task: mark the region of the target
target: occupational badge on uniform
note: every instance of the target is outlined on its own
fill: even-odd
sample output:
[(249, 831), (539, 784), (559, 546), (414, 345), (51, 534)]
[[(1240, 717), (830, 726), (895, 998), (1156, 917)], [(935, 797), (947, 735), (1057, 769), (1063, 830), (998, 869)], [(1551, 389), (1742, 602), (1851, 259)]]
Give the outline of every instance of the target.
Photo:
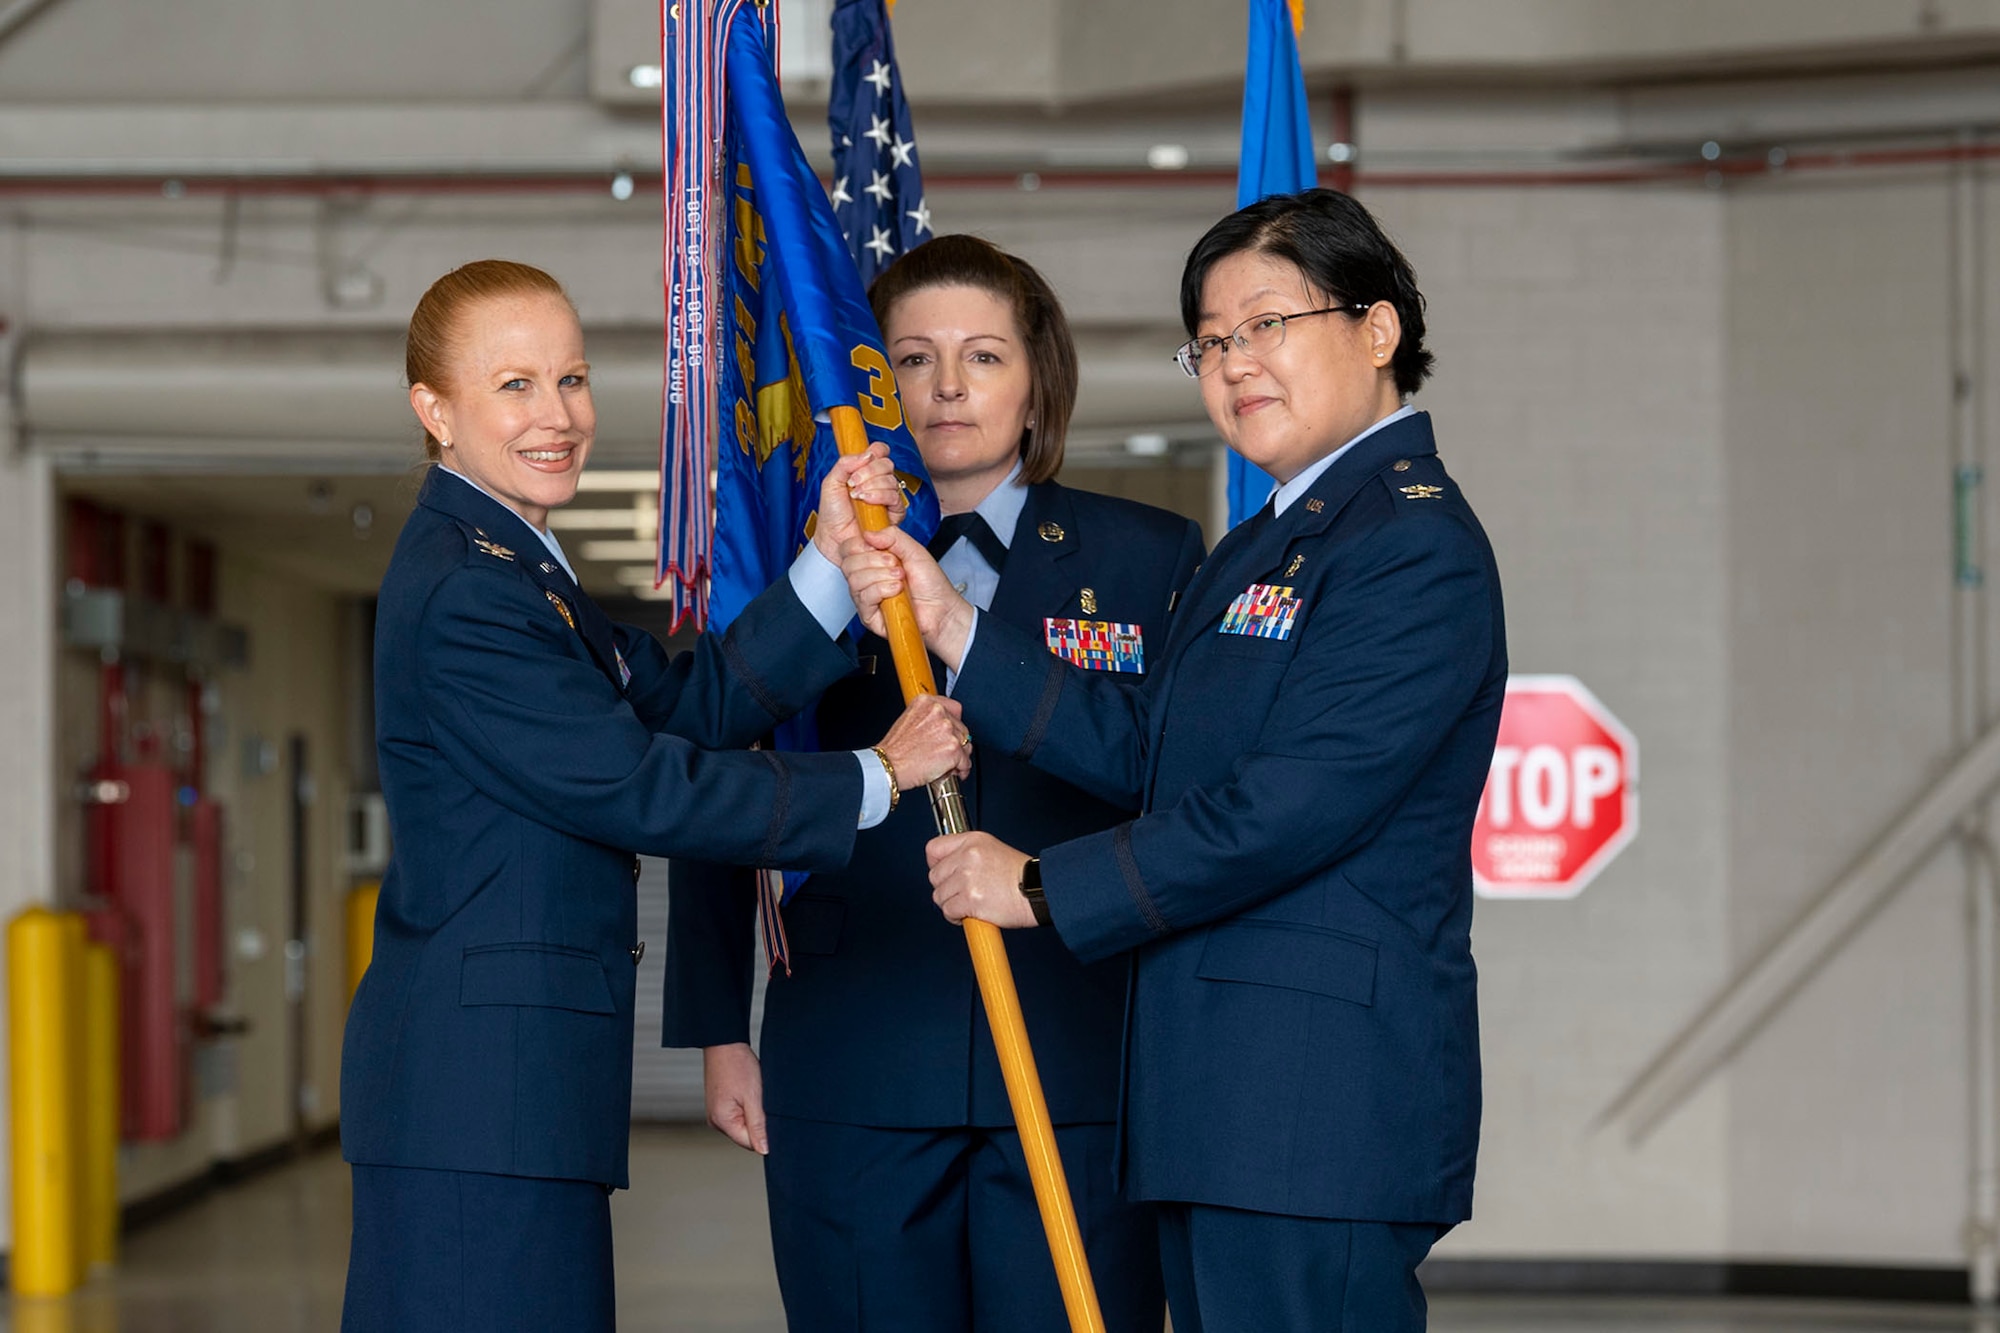
[(1290, 578), (1296, 575), (1302, 567), (1306, 557), (1302, 554), (1295, 554), (1285, 569), (1283, 577)]
[(479, 550), (490, 556), (510, 561), (515, 560), (515, 553), (510, 549), (488, 539), (482, 537), (475, 539), (474, 544)]
[(577, 623), (571, 610), (561, 596), (552, 590), (545, 589), (545, 596), (554, 606), (566, 624), (573, 632), (578, 630)]
[(1085, 615), (1095, 615), (1098, 610), (1097, 599), (1095, 589), (1085, 586), (1080, 593), (1080, 606)]
[(1137, 624), (1057, 618), (1046, 618), (1045, 635), (1048, 648), (1056, 656), (1081, 668), (1126, 673), (1144, 673), (1142, 628)]
[(1290, 586), (1254, 584), (1234, 599), (1220, 626), (1220, 633), (1282, 640), (1290, 637), (1301, 601)]
[(613, 648), (615, 661), (619, 677), (621, 689), (629, 686), (632, 678), (632, 673), (630, 669), (617, 646), (614, 643)]
[(1399, 488), (1401, 494), (1410, 500), (1437, 499), (1443, 492), (1443, 488), (1435, 485), (1423, 484), (1417, 484)]

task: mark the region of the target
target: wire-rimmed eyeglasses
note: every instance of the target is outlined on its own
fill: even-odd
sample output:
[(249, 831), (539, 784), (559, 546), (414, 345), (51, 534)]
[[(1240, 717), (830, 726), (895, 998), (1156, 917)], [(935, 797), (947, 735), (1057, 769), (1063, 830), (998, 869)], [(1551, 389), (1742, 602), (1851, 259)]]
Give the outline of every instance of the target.
[(1181, 369), (1192, 379), (1222, 363), (1221, 349), (1232, 344), (1237, 349), (1261, 360), (1284, 343), (1286, 326), (1289, 321), (1323, 314), (1364, 312), (1372, 307), (1368, 304), (1351, 302), (1329, 307), (1288, 314), (1268, 312), (1246, 319), (1226, 335), (1195, 337), (1175, 350), (1174, 357)]

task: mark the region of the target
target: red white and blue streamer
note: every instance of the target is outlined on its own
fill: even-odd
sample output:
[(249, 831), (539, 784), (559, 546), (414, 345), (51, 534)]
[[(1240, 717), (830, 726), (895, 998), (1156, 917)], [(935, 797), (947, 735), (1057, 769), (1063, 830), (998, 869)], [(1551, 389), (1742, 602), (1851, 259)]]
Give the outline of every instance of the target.
[(673, 584), (674, 630), (691, 618), (698, 630), (706, 626), (714, 537), (712, 478), (721, 431), (719, 372), (724, 349), (721, 264), (727, 193), (725, 186), (726, 44), (731, 24), (747, 3), (758, 10), (773, 52), (777, 44), (777, 6), (746, 0), (661, 0), (665, 220), (662, 264), (666, 322), (666, 360), (663, 393), (660, 513), (655, 586)]

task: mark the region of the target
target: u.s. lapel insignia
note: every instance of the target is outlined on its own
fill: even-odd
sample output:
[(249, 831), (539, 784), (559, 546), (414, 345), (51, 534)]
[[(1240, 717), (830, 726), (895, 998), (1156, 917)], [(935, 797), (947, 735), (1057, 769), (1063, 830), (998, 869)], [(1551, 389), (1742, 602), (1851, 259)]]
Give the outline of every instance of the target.
[(1065, 531), (1059, 523), (1048, 521), (1040, 524), (1038, 528), (1038, 534), (1043, 541), (1051, 543), (1061, 543), (1065, 537)]
[(515, 553), (510, 549), (488, 539), (481, 537), (475, 539), (474, 543), (477, 549), (490, 556), (509, 561), (515, 560)]
[(1305, 561), (1304, 554), (1295, 554), (1284, 571), (1283, 577), (1289, 579), (1297, 574)]
[(556, 571), (556, 567), (552, 562), (546, 561), (542, 561), (538, 567), (543, 574), (552, 574)]
[(568, 627), (574, 632), (578, 630), (577, 623), (571, 610), (561, 596), (552, 590), (545, 589), (545, 595), (554, 606)]
[(1082, 612), (1087, 615), (1095, 615), (1098, 610), (1097, 598), (1094, 589), (1085, 586), (1080, 593), (1080, 604)]
[(1414, 500), (1437, 499), (1443, 492), (1443, 488), (1435, 485), (1423, 484), (1417, 484), (1399, 488), (1401, 493), (1408, 499)]
[(1308, 512), (1316, 514), (1323, 512), (1324, 508), (1324, 502), (1320, 499), (1316, 497), (1308, 500), (1306, 506)]

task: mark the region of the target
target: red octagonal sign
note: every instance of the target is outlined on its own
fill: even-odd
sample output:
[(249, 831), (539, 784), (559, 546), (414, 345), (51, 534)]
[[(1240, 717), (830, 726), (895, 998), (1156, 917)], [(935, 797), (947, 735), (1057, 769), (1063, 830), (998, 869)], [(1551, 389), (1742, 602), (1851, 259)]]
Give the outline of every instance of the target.
[(1632, 734), (1573, 676), (1511, 676), (1494, 754), (1474, 829), (1472, 850), (1476, 889), (1483, 897), (1572, 898), (1633, 839), (1637, 831), (1638, 747)]

